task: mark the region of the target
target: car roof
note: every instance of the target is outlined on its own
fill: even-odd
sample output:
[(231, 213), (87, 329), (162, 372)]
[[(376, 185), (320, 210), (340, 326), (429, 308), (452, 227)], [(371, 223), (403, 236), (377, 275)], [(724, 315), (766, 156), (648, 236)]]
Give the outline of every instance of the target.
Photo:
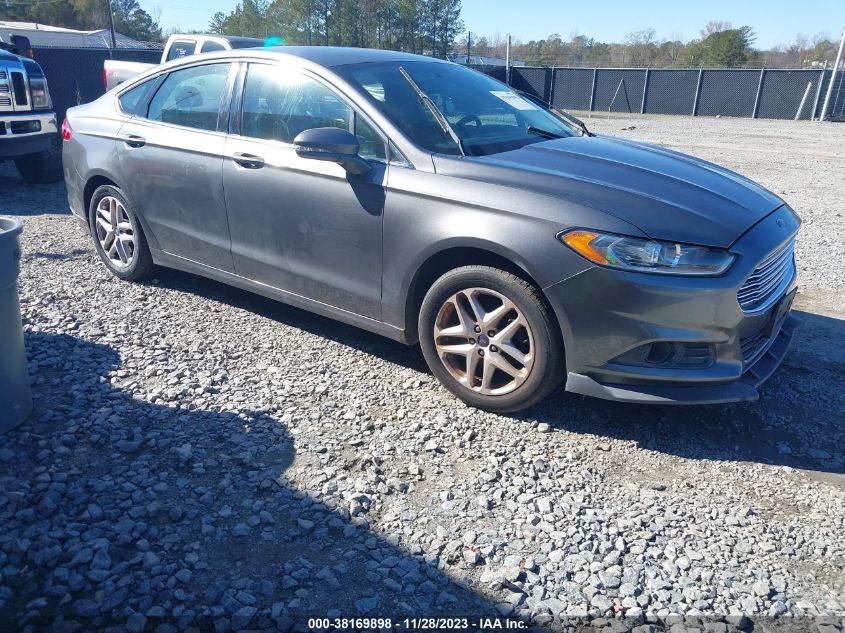
[(414, 61), (443, 62), (443, 60), (414, 54), (388, 50), (347, 47), (313, 46), (285, 46), (274, 46), (251, 49), (241, 49), (237, 51), (229, 51), (230, 53), (241, 54), (253, 52), (258, 55), (265, 56), (294, 56), (327, 68), (352, 64), (366, 63)]

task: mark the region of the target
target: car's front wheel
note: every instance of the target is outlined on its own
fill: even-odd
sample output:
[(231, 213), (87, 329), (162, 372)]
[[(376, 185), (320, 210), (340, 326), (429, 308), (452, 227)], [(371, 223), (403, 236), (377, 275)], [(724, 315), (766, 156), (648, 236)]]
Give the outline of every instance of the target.
[(16, 167), (23, 180), (30, 184), (45, 184), (59, 182), (63, 175), (61, 145), (59, 145), (60, 139), (56, 136), (50, 149), (34, 154), (24, 156), (15, 160)]
[(554, 317), (538, 289), (523, 279), (505, 271), (485, 266), (465, 266), (446, 273), (431, 286), (422, 303), (419, 320), (419, 337), (424, 356), (433, 373), (448, 390), (472, 406), (501, 413), (523, 409), (541, 400), (562, 383), (564, 364), (563, 344)]
[(115, 276), (125, 280), (135, 280), (143, 278), (152, 272), (154, 265), (143, 231), (127, 200), (119, 188), (109, 185), (103, 185), (96, 189), (92, 197), (89, 208), (89, 225), (97, 252), (101, 259)]

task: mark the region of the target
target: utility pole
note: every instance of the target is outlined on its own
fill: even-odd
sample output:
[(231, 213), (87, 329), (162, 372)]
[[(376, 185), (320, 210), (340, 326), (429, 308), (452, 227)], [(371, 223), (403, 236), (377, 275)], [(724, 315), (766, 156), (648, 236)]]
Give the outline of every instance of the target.
[(471, 33), (472, 32), (468, 31), (467, 40), (467, 55), (466, 64), (470, 64), (471, 63), (470, 59), (471, 51)]
[(109, 27), (110, 31), (112, 49), (116, 49), (116, 38), (114, 24), (114, 20), (112, 4), (111, 0), (107, 0), (108, 4)]
[(843, 48), (845, 48), (845, 29), (843, 29), (842, 37), (835, 62), (833, 68), (824, 103), (819, 119), (820, 121), (824, 121), (826, 119), (832, 93), (837, 74), (843, 54)]
[(506, 84), (510, 85), (510, 77), (511, 55), (511, 35), (509, 34), (507, 35), (506, 54)]

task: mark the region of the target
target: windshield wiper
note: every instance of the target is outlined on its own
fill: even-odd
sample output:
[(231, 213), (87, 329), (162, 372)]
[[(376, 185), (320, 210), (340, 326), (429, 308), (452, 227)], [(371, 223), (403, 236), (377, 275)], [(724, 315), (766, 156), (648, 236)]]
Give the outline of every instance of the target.
[(464, 157), (466, 154), (462, 141), (444, 115), (429, 96), (420, 88), (403, 67), (400, 66), (398, 70), (414, 91), (422, 103), (428, 107), (435, 119), (446, 134), (453, 140)]
[(550, 108), (550, 112), (551, 112), (578, 129), (582, 136), (586, 136), (590, 137), (595, 135), (589, 131), (585, 124), (578, 118), (572, 115), (568, 112), (564, 110), (558, 110)]
[(529, 126), (526, 131), (533, 134), (549, 139), (559, 139), (564, 137), (559, 134), (533, 126)]
[(595, 136), (586, 126), (581, 120), (566, 111), (553, 108), (548, 104), (534, 95), (528, 93), (523, 91), (513, 89), (516, 93), (531, 101), (550, 113), (557, 118), (561, 120), (569, 126), (575, 128), (581, 136), (586, 136), (590, 137)]

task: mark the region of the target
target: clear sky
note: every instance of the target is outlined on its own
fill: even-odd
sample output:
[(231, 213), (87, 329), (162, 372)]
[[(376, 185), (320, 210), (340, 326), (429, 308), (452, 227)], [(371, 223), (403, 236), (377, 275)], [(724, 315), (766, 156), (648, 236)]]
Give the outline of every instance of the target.
[(682, 0), (609, 0), (594, 2), (555, 0), (531, 0), (520, 2), (494, 0), (463, 0), (463, 18), (467, 28), (474, 33), (488, 36), (497, 32), (504, 35), (509, 31), (513, 37), (525, 41), (547, 37), (550, 33), (559, 33), (565, 40), (575, 31), (603, 42), (622, 42), (628, 33), (650, 27), (656, 29), (658, 38), (689, 40), (697, 36), (710, 19), (731, 22), (734, 27), (751, 25), (757, 35), (756, 48), (767, 48), (792, 42), (797, 32), (811, 37), (821, 31), (837, 41), (845, 24), (845, 0)]
[[(582, 0), (463, 0), (463, 18), (467, 28), (480, 36), (505, 35), (509, 32), (516, 38), (526, 41), (543, 38), (556, 32), (566, 39), (575, 32), (607, 42), (622, 42), (628, 33), (650, 27), (655, 28), (659, 39), (678, 38), (685, 41), (697, 36), (709, 20), (729, 21), (736, 27), (746, 25), (752, 26), (757, 36), (756, 45), (760, 49), (791, 43), (798, 32), (811, 37), (818, 33), (826, 33), (831, 39), (838, 40), (845, 25), (845, 0), (611, 0), (586, 2)], [(140, 0), (141, 7), (149, 11), (160, 10), (161, 22), (166, 29), (172, 27), (205, 29), (212, 14), (217, 11), (229, 12), (237, 4), (237, 0), (205, 0), (199, 3), (188, 0)]]

